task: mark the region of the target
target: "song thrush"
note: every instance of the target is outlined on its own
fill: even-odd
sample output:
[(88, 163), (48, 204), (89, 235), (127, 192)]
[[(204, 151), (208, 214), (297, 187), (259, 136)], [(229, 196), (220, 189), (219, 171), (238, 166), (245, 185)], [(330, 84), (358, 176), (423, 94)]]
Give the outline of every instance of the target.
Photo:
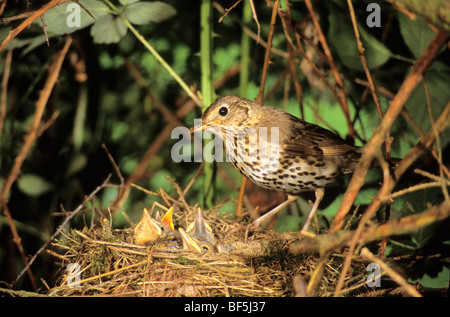
[(287, 200), (254, 221), (256, 227), (296, 200), (301, 192), (314, 190), (316, 199), (304, 225), (302, 231), (307, 231), (310, 222), (324, 194), (324, 188), (336, 183), (342, 175), (352, 173), (360, 156), (357, 152), (357, 147), (347, 144), (344, 140), (334, 133), (317, 125), (309, 123), (281, 110), (254, 102), (250, 100), (235, 96), (226, 96), (211, 104), (203, 113), (201, 126), (194, 126), (191, 130), (192, 134), (212, 127), (214, 132), (224, 144), (227, 160), (251, 181), (262, 187), (283, 192), (288, 194)]

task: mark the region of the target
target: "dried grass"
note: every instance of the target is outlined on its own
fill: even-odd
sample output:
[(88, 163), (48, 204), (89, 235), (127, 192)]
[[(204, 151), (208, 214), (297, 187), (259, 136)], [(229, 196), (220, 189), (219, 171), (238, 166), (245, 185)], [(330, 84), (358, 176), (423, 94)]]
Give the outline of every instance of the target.
[[(314, 268), (316, 255), (294, 255), (289, 252), (289, 244), (297, 239), (287, 234), (280, 234), (273, 231), (261, 230), (248, 233), (244, 224), (239, 224), (222, 216), (207, 214), (207, 220), (218, 237), (222, 237), (220, 243), (230, 250), (219, 253), (211, 252), (200, 254), (185, 250), (171, 250), (156, 246), (145, 247), (134, 245), (132, 241), (132, 229), (112, 230), (105, 217), (102, 225), (92, 229), (85, 228), (81, 231), (74, 230), (63, 239), (53, 243), (53, 248), (49, 253), (60, 262), (61, 272), (56, 286), (48, 291), (49, 296), (160, 296), (168, 297), (175, 296), (231, 296), (264, 297), (296, 296), (292, 278), (297, 275), (307, 278)], [(326, 296), (331, 294), (343, 259), (340, 255), (329, 258), (321, 293)], [(73, 262), (79, 265), (80, 279), (77, 287), (70, 287), (68, 282), (73, 281), (67, 266)], [(192, 219), (192, 215), (186, 213), (182, 218)], [(185, 219), (177, 218), (177, 223), (186, 223)]]

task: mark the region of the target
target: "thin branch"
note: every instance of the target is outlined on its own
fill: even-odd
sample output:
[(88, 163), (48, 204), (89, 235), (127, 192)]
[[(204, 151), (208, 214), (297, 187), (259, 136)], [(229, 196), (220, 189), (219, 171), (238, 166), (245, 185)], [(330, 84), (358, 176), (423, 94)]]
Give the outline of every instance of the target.
[(344, 195), (343, 200), (333, 220), (330, 230), (330, 232), (336, 232), (342, 227), (345, 217), (349, 211), (355, 199), (357, 194), (362, 186), (367, 173), (372, 161), (378, 152), (386, 137), (409, 97), (423, 78), (423, 74), (440, 49), (447, 39), (447, 35), (443, 32), (439, 32), (432, 41), (414, 66), (392, 101), (390, 106), (374, 134), (364, 148), (361, 158), (356, 167), (352, 178)]
[(41, 15), (40, 17), (46, 40), (48, 47), (50, 47), (48, 35), (47, 31), (47, 27), (46, 27), (44, 15)]
[(4, 71), (2, 81), (2, 90), (0, 104), (0, 136), (1, 138), (5, 117), (6, 119), (7, 99), (7, 92), (8, 84), (10, 73), (12, 58), (12, 50), (9, 50), (6, 55), (4, 67)]
[(318, 35), (321, 44), (328, 61), (333, 76), (339, 88), (338, 93), (339, 98), (338, 100), (347, 122), (348, 134), (352, 137), (356, 136), (356, 132), (353, 126), (349, 111), (347, 100), (345, 95), (345, 91), (343, 83), (336, 66), (335, 65), (334, 60), (324, 35), (321, 28), (310, 0), (305, 0), (306, 6), (309, 12), (313, 23)]
[(302, 93), (303, 95), (302, 89), (297, 72), (295, 61), (295, 56), (296, 46), (292, 40), (290, 34), (292, 31), (292, 22), (291, 5), (290, 1), (286, 1), (286, 9), (284, 12), (280, 11), (279, 14), (281, 18), (282, 23), (284, 32), (287, 39), (287, 43), (286, 44), (288, 49), (289, 59), (289, 66), (293, 81), (294, 87), (300, 110), (300, 115), (302, 119), (305, 119), (304, 114), (303, 103), (302, 98), (303, 100)]
[(449, 201), (449, 194), (445, 183), (443, 166), (444, 167), (442, 159), (442, 149), (439, 135), (439, 131), (437, 130), (431, 107), (431, 101), (430, 99), (428, 86), (425, 80), (424, 79), (425, 96), (426, 94), (427, 106), (428, 112), (431, 124), (431, 129), (435, 135), (435, 139), (437, 151), (437, 159), (439, 166), (440, 178), (442, 191), (444, 196), (447, 201)]
[(221, 23), (226, 16), (227, 16), (229, 12), (235, 8), (242, 0), (237, 0), (230, 8), (226, 9), (225, 8), (225, 13), (219, 18), (218, 22)]
[(27, 17), (27, 19), (21, 23), (18, 27), (10, 31), (8, 35), (3, 41), (0, 45), (0, 52), (9, 44), (9, 42), (13, 39), (25, 29), (29, 27), (34, 20), (41, 18), (44, 30), (48, 44), (48, 38), (43, 15), (48, 11), (54, 7), (64, 3), (73, 1), (77, 3), (81, 7), (94, 19), (94, 17), (85, 6), (84, 6), (77, 0), (51, 0), (51, 1), (38, 10), (27, 12), (11, 17), (0, 19), (0, 25), (14, 20), (23, 18)]
[(46, 4), (41, 8), (35, 11), (33, 11), (31, 15), (16, 28), (10, 31), (6, 38), (3, 41), (0, 45), (0, 51), (2, 51), (9, 43), (14, 38), (26, 28), (30, 26), (32, 22), (38, 18), (46, 12), (52, 8), (65, 2), (69, 2), (69, 0), (51, 0), (50, 2)]
[(429, 225), (450, 217), (450, 203), (445, 201), (438, 205), (435, 205), (420, 213), (407, 216), (397, 219), (390, 220), (382, 224), (366, 226), (360, 233), (356, 230), (348, 231), (341, 231), (331, 234), (322, 234), (317, 236), (313, 239), (307, 239), (301, 240), (290, 245), (289, 251), (295, 255), (304, 254), (318, 253), (323, 256), (350, 246), (353, 240), (356, 240), (359, 245), (363, 246), (369, 243), (380, 240), (386, 237), (397, 235), (410, 234), (424, 228)]
[(422, 295), (410, 284), (398, 273), (387, 265), (385, 262), (379, 259), (373, 254), (365, 247), (361, 250), (361, 256), (371, 262), (377, 263), (380, 266), (381, 270), (385, 271), (395, 282), (404, 288), (409, 295), (415, 297), (422, 297)]
[(369, 85), (370, 91), (374, 100), (380, 118), (384, 117), (383, 116), (381, 108), (378, 97), (376, 94), (376, 92), (371, 74), (368, 68), (366, 60), (364, 54), (365, 49), (364, 49), (362, 41), (361, 41), (355, 14), (352, 2), (352, 0), (347, 0), (348, 8), (349, 6), (350, 15), (354, 31), (358, 49), (359, 57), (367, 78)]
[[(278, 8), (279, 0), (275, 0), (272, 11), (270, 26), (267, 42), (267, 46), (266, 48), (264, 61), (262, 73), (260, 84), (259, 92), (256, 98), (256, 102), (262, 103), (264, 99), (264, 93), (267, 75), (268, 68), (270, 61), (270, 55), (272, 46), (272, 42)], [(237, 207), (236, 214), (238, 217), (242, 215), (242, 207), (244, 199), (246, 182), (247, 182), (247, 178), (243, 175), (242, 179), (239, 194)]]
[(5, 182), (0, 195), (1, 199), (6, 199), (12, 185), (18, 177), (23, 162), (31, 149), (31, 147), (36, 138), (37, 133), (45, 107), (55, 84), (56, 84), (63, 61), (72, 42), (72, 39), (69, 35), (63, 48), (56, 56), (52, 64), (49, 68), (49, 75), (43, 89), (40, 94), (39, 99), (36, 104), (35, 114), (28, 133), (25, 138), (25, 141), (21, 149), (14, 162), (14, 164)]
[(88, 196), (84, 200), (75, 210), (70, 213), (47, 242), (42, 246), (30, 260), (27, 264), (25, 268), (21, 271), (14, 281), (13, 280), (12, 286), (21, 278), (25, 271), (29, 269), (36, 259), (40, 253), (42, 253), (48, 246), (59, 234), (63, 232), (63, 230), (67, 223), (83, 209), (86, 203), (93, 199), (98, 192), (102, 189), (108, 186), (111, 175), (108, 175), (104, 182), (99, 186)]
[[(351, 257), (358, 243), (359, 235), (363, 232), (365, 225), (373, 216), (380, 207), (382, 203), (386, 202), (386, 198), (393, 189), (397, 182), (409, 166), (417, 159), (424, 149), (429, 148), (435, 140), (435, 130), (431, 129), (425, 137), (420, 140), (418, 144), (413, 148), (397, 166), (391, 176), (385, 162), (380, 154), (378, 156), (383, 167), (384, 177), (384, 182), (379, 192), (369, 205), (361, 218), (355, 235), (349, 245), (350, 249), (339, 280), (337, 285), (335, 294), (338, 294), (343, 283), (343, 279), (350, 267)], [(436, 123), (436, 129), (440, 133), (448, 126), (450, 119), (450, 104), (446, 107)]]
[(271, 21), (270, 22), (270, 26), (265, 54), (263, 67), (260, 85), (259, 92), (256, 98), (256, 102), (261, 103), (263, 102), (264, 98), (264, 92), (267, 75), (268, 68), (270, 61), (270, 56), (272, 44), (272, 41), (274, 33), (275, 25), (278, 9), (279, 0), (275, 0), (272, 11)]
[[(28, 133), (25, 137), (25, 140), (23, 145), (15, 159), (14, 164), (3, 186), (0, 196), (0, 204), (7, 218), (16, 244), (22, 257), (27, 268), (29, 264), (22, 245), (20, 237), (14, 224), (13, 219), (7, 207), (7, 198), (11, 188), (20, 173), (21, 167), (24, 161), (31, 149), (32, 145), (36, 139), (43, 113), (53, 88), (57, 81), (61, 67), (72, 41), (72, 39), (69, 35), (62, 50), (56, 54), (53, 62), (49, 69), (49, 74), (46, 82), (38, 100), (36, 103), (36, 107), (34, 117)], [(32, 277), (31, 271), (27, 271), (36, 290), (35, 280)]]

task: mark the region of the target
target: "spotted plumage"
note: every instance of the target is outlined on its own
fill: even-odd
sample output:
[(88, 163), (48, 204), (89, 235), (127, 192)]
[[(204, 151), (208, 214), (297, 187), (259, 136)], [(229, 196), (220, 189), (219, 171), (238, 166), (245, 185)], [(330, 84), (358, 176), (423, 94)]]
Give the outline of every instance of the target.
[[(296, 199), (298, 194), (305, 191), (316, 191), (316, 203), (310, 215), (314, 212), (323, 195), (323, 188), (335, 184), (342, 175), (352, 173), (360, 156), (356, 147), (348, 144), (336, 134), (317, 125), (309, 123), (283, 111), (272, 107), (262, 105), (253, 101), (235, 96), (227, 96), (218, 100), (209, 106), (202, 115), (202, 127), (194, 127), (193, 132), (210, 128), (214, 128), (217, 135), (223, 140), (227, 159), (232, 165), (253, 182), (262, 187), (287, 193), (289, 198), (279, 209), (270, 211), (268, 215), (273, 215), (283, 207)], [(262, 221), (258, 219), (256, 225)]]

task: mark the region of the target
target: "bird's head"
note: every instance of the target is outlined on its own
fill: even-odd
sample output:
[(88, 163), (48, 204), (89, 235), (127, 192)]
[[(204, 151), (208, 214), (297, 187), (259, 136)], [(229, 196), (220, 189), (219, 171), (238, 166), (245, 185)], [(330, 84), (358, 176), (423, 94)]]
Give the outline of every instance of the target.
[(252, 116), (252, 114), (255, 103), (249, 100), (235, 96), (227, 96), (217, 100), (217, 101), (211, 104), (204, 112), (202, 116), (201, 124), (193, 127), (191, 130), (192, 133), (202, 131), (208, 128), (218, 128), (222, 129), (231, 128), (240, 128), (245, 127)]

